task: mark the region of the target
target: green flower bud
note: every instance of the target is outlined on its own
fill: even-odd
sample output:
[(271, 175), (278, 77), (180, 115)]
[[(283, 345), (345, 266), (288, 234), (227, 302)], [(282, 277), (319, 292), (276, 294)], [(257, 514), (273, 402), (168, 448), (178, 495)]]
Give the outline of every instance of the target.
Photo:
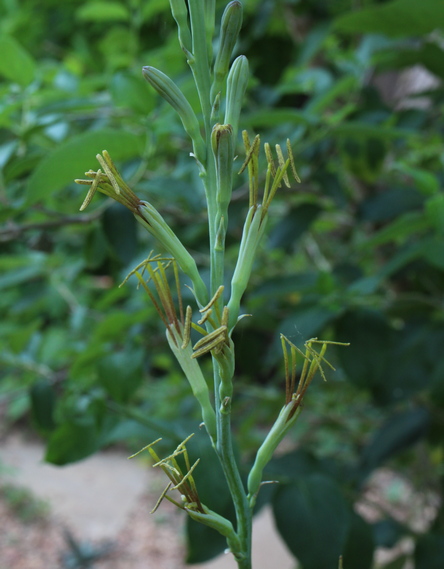
[(221, 91), (221, 86), (227, 75), (232, 54), (234, 48), (241, 28), (243, 12), (242, 4), (237, 0), (233, 0), (226, 7), (222, 17), (220, 35), (220, 43), (219, 48), (214, 65), (214, 80), (211, 93), (211, 100), (214, 100), (217, 93)]
[(211, 143), (215, 161), (217, 182), (217, 190), (216, 197), (219, 209), (219, 213), (220, 217), (224, 217), (226, 221), (228, 206), (231, 199), (232, 187), (232, 174), (234, 153), (233, 142), (233, 130), (230, 124), (221, 125), (217, 123), (213, 128), (211, 138)]
[(238, 258), (231, 282), (231, 296), (228, 304), (229, 316), (229, 330), (232, 330), (237, 321), (239, 314), (241, 299), (245, 291), (249, 281), (256, 252), (265, 231), (267, 216), (263, 211), (261, 206), (252, 206), (249, 211), (244, 225)]
[(247, 487), (251, 506), (254, 506), (255, 501), (260, 488), (264, 468), (270, 461), (277, 447), (293, 424), (294, 424), (302, 409), (301, 406), (292, 416), (290, 420), (289, 417), (292, 411), (293, 406), (291, 403), (283, 407), (278, 417), (258, 451), (255, 460), (248, 477)]
[(248, 84), (249, 76), (249, 67), (247, 58), (242, 55), (237, 58), (233, 63), (230, 70), (227, 81), (227, 96), (226, 109), (224, 123), (227, 124), (231, 124), (233, 128), (233, 137), (236, 138), (238, 127), (239, 118), (241, 110), (244, 95)]
[(204, 305), (208, 302), (208, 293), (206, 287), (201, 278), (194, 259), (186, 249), (182, 243), (160, 214), (149, 202), (141, 201), (135, 218), (154, 236), (175, 259), (181, 269), (192, 281), (196, 298), (199, 304)]
[(181, 120), (186, 131), (192, 140), (194, 154), (197, 160), (204, 165), (205, 155), (205, 145), (201, 135), (199, 122), (190, 104), (178, 86), (165, 74), (153, 67), (145, 66), (142, 71), (144, 77), (154, 88), (177, 112)]
[(188, 23), (188, 11), (185, 0), (170, 0), (170, 4), (172, 15), (177, 24), (179, 41), (181, 47), (188, 56), (192, 50), (192, 42), (191, 35)]

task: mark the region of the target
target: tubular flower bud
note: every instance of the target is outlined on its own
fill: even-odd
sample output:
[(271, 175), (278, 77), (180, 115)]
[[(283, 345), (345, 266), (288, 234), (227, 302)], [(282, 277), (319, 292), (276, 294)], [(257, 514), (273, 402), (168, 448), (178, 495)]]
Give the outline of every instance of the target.
[(226, 218), (229, 203), (231, 199), (232, 185), (232, 173), (234, 152), (233, 143), (233, 130), (230, 124), (221, 125), (217, 123), (213, 128), (211, 140), (216, 169), (217, 183), (217, 201), (220, 211), (220, 215)]
[(206, 304), (208, 295), (206, 287), (201, 278), (194, 259), (186, 249), (178, 237), (169, 226), (161, 215), (149, 202), (141, 201), (137, 213), (136, 218), (154, 237), (158, 239), (163, 246), (175, 259), (181, 269), (192, 281), (196, 298), (200, 304)]
[(178, 114), (188, 135), (192, 138), (194, 155), (202, 165), (205, 159), (205, 146), (200, 131), (199, 123), (193, 109), (184, 95), (177, 85), (165, 74), (153, 67), (145, 66), (142, 71), (144, 77), (154, 88), (175, 110)]
[(227, 81), (227, 98), (224, 124), (231, 124), (233, 128), (233, 137), (236, 138), (240, 113), (243, 99), (248, 84), (249, 76), (249, 67), (247, 58), (241, 54), (232, 64)]
[(188, 12), (185, 0), (170, 0), (170, 4), (172, 15), (178, 27), (178, 32), (179, 42), (183, 50), (187, 55), (191, 53), (192, 49), (192, 42), (191, 35), (188, 23)]
[(221, 89), (222, 84), (227, 75), (232, 54), (234, 48), (242, 25), (243, 8), (241, 3), (237, 0), (233, 0), (226, 7), (222, 17), (220, 35), (220, 43), (219, 48), (214, 65), (214, 81), (211, 94), (211, 100), (214, 100), (214, 98)]
[(250, 277), (255, 256), (266, 227), (267, 215), (263, 213), (262, 206), (252, 206), (249, 211), (244, 225), (238, 258), (231, 282), (231, 296), (228, 304), (229, 314), (229, 330), (231, 331), (237, 321), (239, 313), (241, 299), (246, 289)]

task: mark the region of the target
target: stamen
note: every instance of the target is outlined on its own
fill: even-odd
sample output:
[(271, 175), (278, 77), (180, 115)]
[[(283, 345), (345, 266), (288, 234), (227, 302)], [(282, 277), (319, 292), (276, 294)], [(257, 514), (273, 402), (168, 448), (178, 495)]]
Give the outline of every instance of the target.
[(94, 178), (92, 182), (89, 190), (80, 208), (80, 212), (81, 211), (85, 210), (88, 205), (90, 204), (100, 182), (101, 178), (101, 173), (102, 173), (101, 169), (98, 169)]
[(290, 160), (290, 164), (293, 176), (298, 183), (301, 183), (301, 181), (296, 170), (293, 153), (292, 151), (290, 139), (287, 139), (286, 144), (287, 148), (288, 156)]

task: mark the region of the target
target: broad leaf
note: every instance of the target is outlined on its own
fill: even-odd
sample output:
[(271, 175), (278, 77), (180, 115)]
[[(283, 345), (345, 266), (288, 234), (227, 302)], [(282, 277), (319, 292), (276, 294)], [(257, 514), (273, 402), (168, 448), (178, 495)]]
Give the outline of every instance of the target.
[(278, 487), (272, 502), (274, 516), (278, 530), (290, 550), (300, 562), (304, 569), (330, 569), (337, 566), (339, 557), (344, 550), (350, 525), (350, 511), (337, 485), (328, 477), (321, 475), (315, 475), (302, 478), (294, 483)]
[(0, 74), (6, 78), (23, 86), (27, 85), (33, 81), (35, 74), (35, 65), (34, 61), (25, 49), (13, 37), (6, 35), (0, 35)]
[(370, 7), (365, 9), (347, 13), (336, 20), (335, 27), (341, 31), (355, 34), (368, 33), (374, 33), (383, 34), (393, 37), (420, 36), (427, 34), (444, 27), (444, 3), (440, 0), (423, 0), (419, 2), (415, 0), (394, 0), (394, 1)]
[(360, 462), (360, 468), (362, 475), (366, 476), (374, 469), (382, 464), (388, 459), (398, 453), (408, 448), (426, 434), (430, 419), (428, 411), (420, 406), (394, 415), (387, 420), (373, 436), (370, 442), (362, 451)]

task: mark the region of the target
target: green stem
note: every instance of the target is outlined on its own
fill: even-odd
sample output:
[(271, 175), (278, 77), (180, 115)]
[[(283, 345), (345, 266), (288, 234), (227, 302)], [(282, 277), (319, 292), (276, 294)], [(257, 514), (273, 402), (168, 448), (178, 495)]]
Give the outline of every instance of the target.
[(222, 402), (219, 393), (219, 386), (221, 385), (220, 370), (219, 364), (213, 359), (215, 370), (215, 386), (217, 425), (217, 440), (216, 451), (219, 457), (227, 482), (232, 498), (235, 509), (237, 522), (237, 534), (239, 538), (242, 550), (242, 556), (236, 559), (239, 569), (251, 569), (251, 545), (252, 523), (252, 515), (245, 490), (242, 482), (233, 450), (231, 423), (231, 397), (227, 397)]

